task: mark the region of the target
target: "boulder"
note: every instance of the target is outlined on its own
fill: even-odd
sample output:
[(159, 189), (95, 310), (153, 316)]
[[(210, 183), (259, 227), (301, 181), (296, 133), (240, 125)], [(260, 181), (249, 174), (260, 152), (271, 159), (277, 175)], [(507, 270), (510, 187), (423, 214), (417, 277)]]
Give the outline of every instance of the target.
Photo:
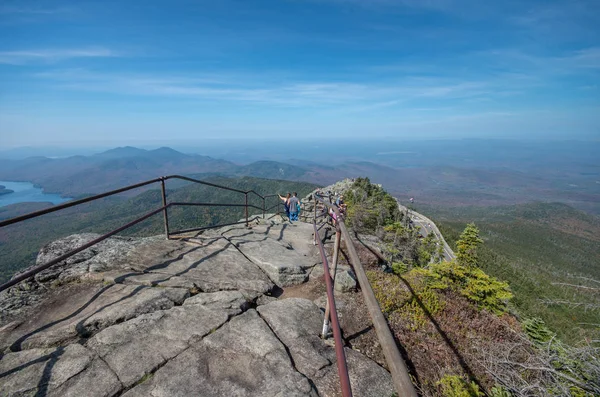
[(334, 285), (335, 290), (341, 292), (350, 292), (356, 290), (357, 284), (356, 277), (351, 269), (346, 270), (342, 270), (341, 272), (337, 272)]
[[(334, 285), (335, 290), (339, 292), (350, 292), (356, 290), (357, 286), (356, 276), (350, 267), (346, 265), (338, 265), (338, 268), (336, 270), (336, 275)], [(310, 279), (318, 278), (322, 279), (324, 274), (323, 266), (319, 265), (320, 266), (315, 266), (310, 274)], [(333, 270), (331, 270), (331, 274), (333, 274)]]
[[(105, 271), (122, 267), (123, 259), (132, 248), (146, 242), (156, 241), (157, 237), (147, 239), (119, 237), (111, 237), (87, 249), (82, 251), (51, 267), (37, 274), (35, 280), (42, 283), (57, 279), (61, 282), (69, 282), (77, 279), (89, 272)], [(36, 266), (42, 265), (99, 237), (99, 234), (85, 233), (69, 236), (49, 243), (40, 250), (36, 260)]]
[(315, 262), (293, 250), (291, 247), (286, 247), (279, 242), (271, 238), (267, 238), (262, 241), (232, 240), (238, 249), (249, 259), (264, 271), (275, 284), (282, 287), (304, 283), (308, 278), (307, 270), (312, 268)]

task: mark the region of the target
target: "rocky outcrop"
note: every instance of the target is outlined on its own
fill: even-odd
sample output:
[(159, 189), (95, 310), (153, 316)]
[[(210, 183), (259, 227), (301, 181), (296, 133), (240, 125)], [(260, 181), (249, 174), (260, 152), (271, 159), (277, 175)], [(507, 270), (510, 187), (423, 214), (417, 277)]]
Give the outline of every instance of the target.
[[(264, 306), (260, 306), (257, 310), (261, 316), (281, 341), (287, 346), (298, 371), (310, 378), (321, 396), (333, 396), (339, 393), (339, 382), (337, 377), (336, 357), (334, 348), (324, 343), (319, 337), (319, 329), (323, 320), (322, 314), (316, 305), (308, 300), (296, 298), (290, 298), (271, 303)], [(351, 385), (355, 396), (391, 396), (394, 392), (390, 376), (387, 371), (365, 356), (350, 349), (345, 348)]]
[[(215, 230), (183, 240), (165, 240), (161, 238), (111, 238), (41, 273), (37, 277), (0, 294), (0, 307), (11, 308), (0, 324), (0, 395), (97, 396), (178, 396), (202, 394), (208, 396), (340, 396), (334, 348), (319, 337), (323, 320), (322, 310), (309, 300), (300, 298), (285, 299), (287, 286), (305, 282), (310, 274), (312, 283), (323, 283), (317, 277), (319, 257), (314, 246), (311, 225), (261, 221), (248, 228), (240, 226)], [(354, 396), (392, 395), (391, 379), (387, 371), (361, 353), (345, 347)], [(48, 245), (40, 253), (38, 263), (44, 263), (97, 236), (90, 234), (71, 236)], [(344, 272), (351, 276), (351, 269), (341, 267), (336, 279), (342, 280), (344, 292), (355, 287), (344, 281)], [(285, 290), (279, 299), (272, 292)]]

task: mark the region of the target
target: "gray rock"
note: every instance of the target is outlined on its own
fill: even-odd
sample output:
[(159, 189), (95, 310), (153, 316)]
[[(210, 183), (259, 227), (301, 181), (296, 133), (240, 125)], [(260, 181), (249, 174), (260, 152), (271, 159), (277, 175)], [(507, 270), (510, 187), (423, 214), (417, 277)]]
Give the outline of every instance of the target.
[[(317, 396), (337, 396), (340, 392), (334, 350), (319, 338), (322, 322), (321, 311), (310, 301), (299, 299), (278, 300), (264, 294), (274, 287), (273, 281), (283, 286), (302, 283), (320, 258), (312, 242), (312, 225), (280, 223), (275, 219), (252, 221), (251, 228), (227, 227), (184, 240), (165, 240), (162, 236), (141, 239), (125, 238), (110, 239), (67, 260), (28, 282), (24, 282), (0, 295), (0, 308), (10, 310), (10, 316), (0, 315), (0, 349), (6, 353), (0, 360), (0, 395), (113, 396), (130, 387), (125, 396), (207, 395), (212, 396)], [(351, 381), (357, 395), (377, 395), (388, 392), (389, 374), (359, 353), (347, 350)], [(84, 233), (47, 245), (38, 256), (41, 264), (98, 236)], [(348, 269), (340, 267), (337, 278), (345, 282), (342, 273)]]
[(88, 336), (113, 324), (130, 319), (142, 314), (173, 307), (177, 303), (181, 303), (188, 294), (188, 290), (165, 288), (150, 288), (142, 286), (118, 285), (107, 286), (84, 284), (78, 284), (61, 290), (34, 310), (28, 318), (17, 326), (6, 330), (0, 330), (0, 351), (9, 348), (14, 351), (38, 347), (44, 347), (62, 345), (83, 336)]
[(89, 278), (109, 283), (118, 283), (135, 285), (156, 286), (160, 287), (183, 288), (192, 291), (197, 292), (197, 286), (191, 281), (184, 277), (168, 275), (159, 273), (142, 273), (130, 271), (115, 270), (117, 271), (112, 271), (90, 275)]
[(392, 382), (390, 373), (382, 367), (362, 354), (349, 348), (344, 348), (345, 352), (351, 385), (354, 396), (358, 397), (362, 396), (366, 397), (377, 396), (391, 396), (395, 395), (395, 390)]
[(254, 264), (246, 259), (233, 245), (223, 238), (200, 239), (194, 238), (195, 243), (201, 241), (197, 244), (184, 243), (175, 241), (166, 241), (156, 245), (138, 246), (128, 253), (128, 261), (130, 266), (139, 272), (156, 273), (168, 276), (183, 277), (196, 285), (199, 290), (206, 292), (214, 292), (222, 290), (245, 290), (263, 293), (273, 289), (273, 284), (265, 274)]
[[(357, 286), (357, 282), (354, 273), (349, 266), (342, 265), (338, 265), (338, 267), (336, 270), (336, 275), (334, 285), (335, 290), (339, 292), (348, 292), (356, 290)], [(313, 268), (310, 274), (310, 278), (313, 279), (318, 278), (322, 280), (324, 274), (324, 270), (322, 265), (318, 265)], [(333, 270), (331, 270), (331, 274), (333, 274)]]
[(253, 232), (268, 236), (290, 247), (300, 254), (308, 258), (314, 264), (320, 262), (320, 255), (318, 249), (314, 244), (313, 235), (314, 230), (312, 224), (299, 222), (295, 222), (292, 224), (286, 223), (267, 228), (264, 226), (256, 226), (252, 228)]
[(227, 312), (231, 316), (236, 315), (249, 308), (250, 302), (256, 297), (246, 296), (239, 291), (218, 291), (220, 292), (206, 293), (200, 293), (186, 300), (183, 306), (194, 305), (201, 305), (208, 309), (215, 310), (222, 310)]
[(280, 286), (287, 286), (299, 284), (304, 282), (308, 279), (308, 274), (306, 270), (314, 267), (314, 262), (291, 249), (287, 248), (275, 240), (267, 238), (263, 241), (238, 241), (232, 240), (244, 255), (264, 271), (274, 283)]
[[(322, 317), (321, 312), (317, 306), (308, 300), (299, 298), (289, 298), (270, 303), (256, 308), (259, 313), (279, 338), (288, 348), (298, 370), (312, 380), (321, 396), (338, 396), (340, 387), (337, 372), (336, 356), (334, 349), (322, 341), (319, 337), (322, 325)], [(361, 353), (345, 348), (348, 369), (353, 395), (358, 396), (391, 396), (394, 391), (390, 374), (384, 369)]]
[(120, 390), (121, 386), (116, 377), (104, 363), (98, 361), (93, 353), (77, 343), (66, 347), (60, 347), (56, 349), (33, 349), (4, 355), (0, 361), (0, 373), (6, 374), (0, 383), (0, 396), (19, 395), (76, 395), (66, 389), (85, 391), (84, 396), (107, 396), (112, 395)]
[(281, 340), (289, 349), (298, 370), (305, 375), (312, 379), (324, 368), (331, 365), (331, 359), (335, 359), (335, 354), (331, 358), (331, 349), (321, 341), (319, 335), (323, 322), (323, 317), (320, 311), (311, 301), (300, 298), (288, 298), (257, 307), (257, 311)]
[[(56, 279), (62, 282), (67, 282), (75, 280), (89, 272), (99, 272), (121, 267), (123, 257), (134, 247), (146, 241), (152, 241), (156, 239), (140, 239), (117, 237), (112, 237), (70, 257), (56, 265), (39, 273), (35, 277), (36, 282), (47, 282)], [(36, 260), (36, 266), (47, 263), (52, 260), (99, 237), (99, 234), (85, 233), (68, 236), (48, 244), (41, 249)]]
[(67, 381), (48, 394), (50, 397), (77, 397), (81, 396), (100, 397), (105, 397), (114, 396), (122, 389), (122, 385), (112, 370), (108, 367), (106, 363), (98, 358), (94, 358), (88, 367), (83, 371)]
[(86, 346), (102, 357), (109, 366), (116, 374), (125, 387), (129, 387), (146, 375), (180, 353), (187, 348), (191, 340), (198, 340), (227, 321), (228, 315), (225, 310), (210, 310), (200, 305), (189, 305), (143, 315), (129, 321), (109, 327), (98, 333), (87, 342)]
[(261, 296), (260, 295), (256, 301), (256, 304), (257, 306), (264, 305), (277, 300), (278, 299), (272, 296), (262, 295)]
[(171, 396), (197, 395), (200, 390), (203, 396), (278, 396), (282, 397), (309, 396), (318, 396), (309, 381), (294, 369), (285, 348), (255, 311), (251, 309), (243, 314), (234, 318), (220, 329), (204, 338), (160, 368), (151, 379), (135, 387), (123, 395), (127, 397), (142, 396), (164, 397)]
[(357, 282), (354, 273), (350, 270), (342, 270), (341, 272), (337, 272), (334, 285), (335, 290), (341, 292), (350, 292), (356, 290)]

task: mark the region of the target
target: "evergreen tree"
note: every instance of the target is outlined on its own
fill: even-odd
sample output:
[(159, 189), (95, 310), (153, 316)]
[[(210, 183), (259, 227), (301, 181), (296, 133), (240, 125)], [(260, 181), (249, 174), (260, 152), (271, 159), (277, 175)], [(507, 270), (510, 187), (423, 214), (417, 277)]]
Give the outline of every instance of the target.
[(458, 263), (464, 266), (472, 267), (477, 265), (478, 258), (477, 257), (477, 248), (484, 242), (479, 236), (479, 230), (474, 223), (469, 223), (466, 227), (457, 242), (457, 254), (456, 254)]

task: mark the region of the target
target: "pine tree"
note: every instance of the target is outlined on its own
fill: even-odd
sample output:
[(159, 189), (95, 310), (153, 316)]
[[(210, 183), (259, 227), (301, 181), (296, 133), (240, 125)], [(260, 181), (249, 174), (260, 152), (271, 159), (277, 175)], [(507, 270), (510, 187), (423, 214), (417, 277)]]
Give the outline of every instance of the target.
[(463, 266), (472, 267), (477, 265), (477, 248), (484, 242), (479, 236), (479, 230), (474, 223), (469, 223), (466, 227), (457, 242), (457, 262)]

